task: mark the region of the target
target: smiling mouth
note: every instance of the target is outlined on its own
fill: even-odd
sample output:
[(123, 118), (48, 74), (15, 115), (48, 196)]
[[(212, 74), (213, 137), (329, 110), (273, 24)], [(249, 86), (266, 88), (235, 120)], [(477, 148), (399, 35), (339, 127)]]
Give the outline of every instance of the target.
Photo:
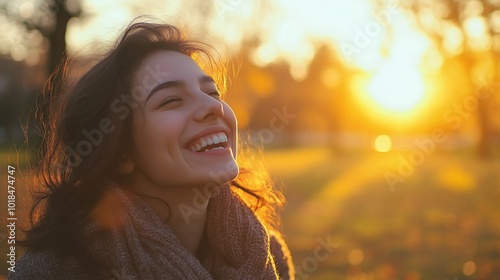
[(215, 150), (220, 150), (224, 149), (228, 147), (228, 138), (224, 132), (215, 133), (211, 134), (201, 137), (188, 145), (187, 148), (194, 152), (205, 152)]

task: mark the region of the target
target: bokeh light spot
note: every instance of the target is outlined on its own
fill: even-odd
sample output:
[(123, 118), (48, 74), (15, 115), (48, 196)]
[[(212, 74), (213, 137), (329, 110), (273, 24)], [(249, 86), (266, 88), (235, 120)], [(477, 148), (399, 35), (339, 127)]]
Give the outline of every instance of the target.
[(465, 263), (463, 267), (463, 274), (466, 276), (470, 276), (475, 272), (476, 268), (476, 264), (472, 261), (469, 261)]
[(378, 136), (377, 136), (374, 142), (374, 149), (378, 152), (387, 152), (391, 150), (392, 148), (392, 142), (391, 138), (387, 135), (380, 135)]
[(354, 249), (349, 253), (348, 260), (351, 265), (356, 265), (360, 264), (363, 260), (364, 258), (364, 254), (362, 250), (360, 249)]

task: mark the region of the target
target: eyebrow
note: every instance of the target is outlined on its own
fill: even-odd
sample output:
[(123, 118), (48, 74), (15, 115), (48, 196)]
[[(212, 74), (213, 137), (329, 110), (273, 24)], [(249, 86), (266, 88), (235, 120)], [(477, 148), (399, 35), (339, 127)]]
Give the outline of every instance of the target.
[[(161, 83), (153, 88), (150, 92), (145, 102), (146, 102), (151, 98), (153, 94), (160, 90), (170, 88), (177, 88), (184, 87), (186, 86), (186, 82), (182, 80), (171, 80), (173, 81), (168, 81)], [(205, 83), (212, 82), (210, 83), (215, 83), (215, 80), (210, 76), (204, 75), (200, 77), (199, 78), (199, 82), (200, 84)]]

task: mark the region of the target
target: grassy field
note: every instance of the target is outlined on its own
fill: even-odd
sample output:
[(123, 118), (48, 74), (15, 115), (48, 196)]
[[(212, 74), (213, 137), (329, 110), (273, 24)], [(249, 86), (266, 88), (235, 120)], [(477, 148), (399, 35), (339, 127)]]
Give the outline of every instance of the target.
[[(421, 159), (408, 157), (410, 153), (356, 153), (337, 155), (324, 148), (266, 151), (265, 161), (273, 177), (284, 186), (288, 204), (283, 214), (283, 226), (297, 269), (297, 279), (403, 279), (407, 280), (428, 279), (500, 279), (500, 159), (480, 161), (471, 155), (432, 154)], [(387, 173), (400, 176), (396, 184), (391, 186), (386, 179)], [(414, 163), (412, 173), (404, 161)]]
[[(405, 280), (500, 279), (500, 159), (481, 161), (466, 153), (456, 155), (435, 153), (420, 160), (411, 173), (403, 162), (410, 161), (408, 153), (354, 153), (336, 154), (325, 148), (302, 148), (265, 151), (265, 162), (277, 184), (284, 186), (288, 204), (283, 214), (283, 228), (292, 253), (297, 271), (297, 279), (330, 279), (375, 280), (396, 279)], [(0, 162), (0, 178), (3, 193), (0, 197), (1, 210), (0, 220), (6, 221), (6, 171), (8, 163), (17, 167), (16, 175), (20, 178), (26, 165), (14, 157), (8, 158), (4, 152)], [(18, 214), (27, 209), (25, 182), (16, 181), (18, 197), (16, 203)], [(2, 273), (7, 269), (7, 229), (3, 226), (0, 230)], [(387, 173), (399, 176), (397, 183), (392, 186), (386, 180)]]

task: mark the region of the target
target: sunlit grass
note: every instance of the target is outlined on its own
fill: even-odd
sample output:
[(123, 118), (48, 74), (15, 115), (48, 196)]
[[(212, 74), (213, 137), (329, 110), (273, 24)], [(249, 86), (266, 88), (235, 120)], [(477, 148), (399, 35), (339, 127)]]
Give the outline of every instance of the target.
[[(427, 158), (424, 164), (416, 167), (415, 172), (392, 190), (384, 179), (384, 171), (397, 171), (400, 157), (406, 152), (370, 153), (335, 153), (326, 147), (265, 150), (264, 159), (273, 178), (284, 185), (288, 204), (283, 214), (283, 229), (297, 267), (302, 267), (305, 260), (314, 260), (314, 251), (318, 246), (318, 239), (330, 237), (336, 246), (325, 260), (316, 260), (317, 267), (308, 274), (310, 279), (444, 279), (465, 278), (466, 273), (477, 279), (480, 275), (490, 275), (482, 279), (489, 279), (500, 271), (500, 209), (497, 204), (500, 200), (499, 173), (500, 159), (480, 161), (468, 153), (454, 154), (435, 153)], [(19, 195), (26, 196), (25, 187), (18, 182)], [(9, 163), (3, 152), (1, 160), (3, 166)], [(1, 254), (2, 268), (5, 272), (5, 254)], [(1, 195), (0, 204), (6, 205), (5, 196)], [(0, 229), (1, 238), (7, 235), (5, 229)], [(5, 172), (1, 172), (0, 180), (6, 181)], [(5, 211), (1, 211), (1, 219), (6, 220)], [(2, 242), (1, 250), (6, 251), (6, 244)]]
[[(447, 154), (437, 153), (428, 157), (422, 165), (416, 167), (414, 173), (391, 190), (384, 178), (385, 171), (397, 172), (401, 153), (373, 153), (344, 155), (331, 153), (328, 148), (308, 148), (290, 150), (268, 151), (265, 156), (272, 175), (285, 183), (288, 205), (283, 215), (284, 230), (297, 267), (311, 269), (310, 279), (445, 279), (462, 278), (471, 273), (473, 264), (477, 268), (471, 276), (489, 279), (500, 272), (500, 210), (497, 206), (500, 196), (498, 167), (500, 160), (481, 161), (466, 153), (458, 154)], [(312, 260), (319, 239), (328, 236), (334, 239), (339, 245), (326, 260)], [(290, 162), (294, 163), (292, 172), (286, 172), (283, 168), (290, 166)]]

